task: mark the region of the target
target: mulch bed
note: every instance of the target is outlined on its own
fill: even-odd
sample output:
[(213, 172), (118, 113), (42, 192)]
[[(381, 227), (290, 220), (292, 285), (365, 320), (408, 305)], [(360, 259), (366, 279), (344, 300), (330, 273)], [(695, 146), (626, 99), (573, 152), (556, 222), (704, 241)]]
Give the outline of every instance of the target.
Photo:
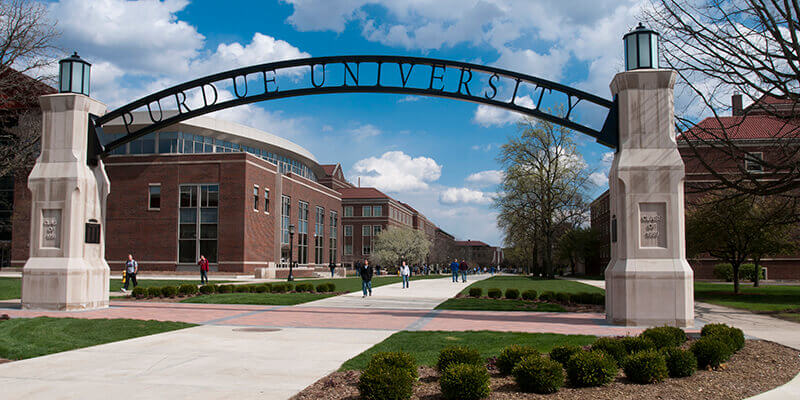
[[(519, 299), (515, 300), (511, 300), (503, 298), (494, 299), (483, 295), (480, 299), (485, 299), (495, 301), (514, 301), (521, 300), (530, 304), (530, 308), (533, 309), (538, 304), (556, 304), (561, 306), (568, 312), (602, 313), (606, 311), (603, 305), (582, 304), (570, 303), (564, 303), (553, 301), (529, 300), (525, 300)], [(455, 296), (455, 298), (475, 298), (466, 294), (460, 293)]]
[[(517, 392), (518, 388), (511, 377), (503, 377), (491, 369), (491, 393), (488, 399), (590, 399), (594, 400), (643, 399), (744, 399), (785, 384), (800, 372), (800, 352), (772, 342), (756, 340), (748, 340), (745, 347), (718, 369), (698, 371), (693, 376), (686, 378), (668, 379), (658, 384), (642, 385), (628, 382), (622, 373), (615, 381), (605, 387), (585, 388), (562, 387), (556, 394), (542, 395)], [(345, 399), (354, 400), (359, 398), (357, 383), (360, 375), (359, 371), (334, 372), (321, 379), (292, 398), (296, 400), (332, 400)], [(435, 400), (443, 399), (439, 389), (438, 372), (430, 367), (419, 367), (420, 381), (415, 385), (413, 399)]]

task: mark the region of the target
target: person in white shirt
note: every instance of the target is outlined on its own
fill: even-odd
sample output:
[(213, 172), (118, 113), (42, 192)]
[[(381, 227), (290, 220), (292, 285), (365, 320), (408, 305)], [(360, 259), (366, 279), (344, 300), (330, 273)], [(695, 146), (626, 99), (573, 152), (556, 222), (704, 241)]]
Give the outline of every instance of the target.
[(410, 269), (406, 262), (407, 261), (402, 261), (402, 265), (400, 268), (400, 272), (403, 284), (403, 288), (409, 288)]

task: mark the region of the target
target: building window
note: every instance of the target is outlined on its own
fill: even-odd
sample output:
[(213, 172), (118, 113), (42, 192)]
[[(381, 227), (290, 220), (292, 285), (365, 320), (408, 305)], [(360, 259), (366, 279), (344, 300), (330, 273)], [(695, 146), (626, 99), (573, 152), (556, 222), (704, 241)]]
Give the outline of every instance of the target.
[(254, 185), (253, 192), (253, 199), (254, 211), (258, 211), (259, 207), (259, 187), (256, 185)]
[(381, 232), (382, 228), (383, 227), (379, 225), (375, 225), (374, 227), (373, 225), (373, 236), (378, 236)]
[(372, 215), (377, 217), (382, 216), (382, 206), (378, 205), (379, 206), (373, 206), (372, 209)]
[(763, 161), (763, 153), (759, 152), (753, 152), (745, 154), (745, 168), (747, 172), (763, 172), (763, 166), (760, 161)]
[(367, 217), (372, 216), (372, 210), (371, 206), (362, 206), (362, 215), (363, 217)]
[(270, 195), (269, 189), (264, 188), (264, 212), (269, 213), (269, 206), (270, 198), (269, 193)]
[(329, 228), (330, 232), (329, 236), (329, 263), (336, 263), (337, 257), (337, 245), (338, 213), (334, 211), (330, 211), (330, 224)]
[(315, 264), (321, 264), (325, 261), (323, 259), (324, 237), (324, 223), (325, 215), (323, 207), (316, 207), (315, 230)]
[(363, 237), (367, 237), (371, 236), (371, 226), (367, 225), (363, 225), (362, 228), (362, 235)]
[(362, 246), (362, 255), (370, 255), (371, 253), (371, 244), (370, 242), (365, 240)]
[(344, 236), (347, 237), (351, 237), (353, 232), (353, 226), (351, 225), (345, 225), (343, 226), (344, 230)]
[(160, 194), (161, 184), (150, 184), (148, 190), (148, 210), (160, 210), (160, 202), (161, 192)]
[(308, 203), (299, 200), (298, 219), (298, 264), (308, 264), (308, 218), (309, 212), (308, 207)]
[(352, 217), (353, 215), (353, 207), (351, 206), (345, 206), (343, 209), (343, 213), (344, 217)]
[(350, 244), (345, 244), (343, 250), (344, 251), (344, 255), (352, 255), (353, 253), (353, 246)]
[(178, 263), (195, 263), (202, 254), (212, 263), (217, 263), (219, 186), (215, 185), (180, 185), (179, 212)]
[(289, 229), (290, 221), (290, 210), (291, 198), (290, 196), (282, 195), (281, 214), (281, 243), (288, 245), (290, 241)]

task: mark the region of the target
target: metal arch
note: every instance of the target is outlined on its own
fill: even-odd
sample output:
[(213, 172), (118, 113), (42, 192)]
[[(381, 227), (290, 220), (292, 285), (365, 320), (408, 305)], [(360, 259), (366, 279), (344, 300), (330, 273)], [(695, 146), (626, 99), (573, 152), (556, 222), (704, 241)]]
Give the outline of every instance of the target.
[[(613, 148), (618, 145), (617, 125), (617, 103), (571, 87), (532, 76), (493, 67), (455, 61), (417, 57), (374, 55), (356, 55), (306, 58), (268, 63), (222, 72), (179, 84), (144, 97), (110, 112), (103, 116), (90, 118), (89, 135), (89, 162), (96, 166), (96, 161), (122, 145), (148, 134), (193, 117), (232, 107), (261, 101), (318, 94), (341, 93), (392, 93), (450, 98), (498, 107), (552, 122), (593, 137), (600, 143)], [(582, 100), (610, 110), (602, 128), (598, 130), (569, 119), (574, 108)], [(309, 67), (310, 73), (305, 86), (284, 90), (278, 88), (277, 71), (296, 67)], [(126, 135), (102, 147), (97, 139), (104, 125), (120, 117), (126, 130)], [(548, 99), (553, 93), (566, 95), (566, 116), (561, 116), (539, 109), (546, 92)], [(517, 90), (523, 82), (534, 86), (534, 91), (539, 91), (536, 107), (527, 107), (517, 103)], [(417, 64), (430, 67), (425, 77), (431, 83), (422, 87), (409, 85), (412, 71)], [(344, 79), (337, 85), (325, 85), (325, 68), (330, 65), (341, 65)], [(470, 86), (475, 72), (490, 75), (487, 84), (481, 87), (480, 94), (473, 95)], [(514, 85), (514, 93), (510, 100), (497, 100), (501, 78)], [(200, 90), (204, 106), (192, 109), (185, 104), (189, 90)], [(461, 72), (457, 88), (446, 89), (445, 75), (447, 68)], [(362, 64), (375, 64), (376, 79), (366, 84), (360, 76)], [(220, 101), (216, 84), (230, 84), (233, 88), (234, 98)], [(260, 74), (261, 91), (248, 95), (248, 79), (254, 74)], [(398, 73), (401, 84), (387, 84), (381, 81), (381, 73)], [(147, 111), (150, 120), (143, 123), (133, 120), (133, 111)], [(163, 103), (174, 106), (178, 113), (164, 119)], [(318, 66), (322, 68), (321, 82), (317, 82), (315, 70)], [(384, 72), (385, 65), (397, 65), (398, 70)], [(238, 77), (245, 88), (239, 88)], [(211, 93), (215, 99), (209, 101)]]

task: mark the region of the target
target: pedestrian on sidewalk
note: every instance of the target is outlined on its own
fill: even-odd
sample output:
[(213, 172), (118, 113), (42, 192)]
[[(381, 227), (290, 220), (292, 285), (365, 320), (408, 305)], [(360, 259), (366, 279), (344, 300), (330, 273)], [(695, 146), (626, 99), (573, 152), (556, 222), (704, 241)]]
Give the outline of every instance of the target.
[(462, 282), (466, 282), (467, 272), (469, 268), (469, 267), (465, 260), (462, 260), (460, 264), (458, 265), (458, 269), (461, 273)]
[(125, 265), (126, 267), (126, 279), (124, 285), (122, 289), (123, 292), (127, 292), (130, 282), (132, 282), (134, 288), (139, 285), (136, 279), (136, 275), (138, 272), (138, 265), (137, 261), (133, 258), (132, 254), (129, 254)]
[(208, 279), (207, 274), (209, 270), (209, 263), (207, 259), (201, 253), (200, 259), (197, 264), (198, 264), (200, 268), (201, 280), (201, 285), (207, 284), (208, 283)]
[(372, 295), (372, 288), (371, 281), (373, 276), (373, 272), (372, 268), (369, 264), (369, 260), (365, 260), (364, 263), (359, 272), (362, 279), (362, 291), (363, 295), (362, 298)]
[(334, 273), (336, 265), (331, 261), (329, 265), (330, 273), (331, 271), (331, 278), (334, 278)]
[(452, 282), (458, 282), (458, 274), (459, 264), (457, 259), (453, 259), (455, 260), (450, 264), (450, 268), (452, 276)]
[(401, 264), (400, 270), (403, 286), (403, 288), (409, 288), (410, 269), (406, 262), (407, 261), (402, 261), (402, 266)]

